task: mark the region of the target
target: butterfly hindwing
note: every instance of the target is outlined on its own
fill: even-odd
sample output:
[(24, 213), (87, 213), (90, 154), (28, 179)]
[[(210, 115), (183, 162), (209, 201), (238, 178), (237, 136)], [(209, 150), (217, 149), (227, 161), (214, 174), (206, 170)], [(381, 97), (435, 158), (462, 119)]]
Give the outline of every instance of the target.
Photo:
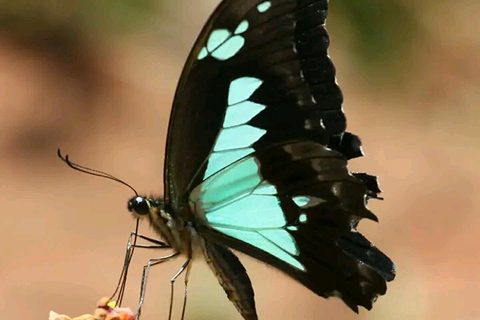
[(384, 294), (386, 289), (385, 280), (391, 280), (394, 276), (393, 262), (354, 229), (361, 218), (377, 219), (365, 206), (366, 186), (348, 173), (344, 156), (319, 144), (307, 141), (298, 141), (264, 150), (242, 160), (208, 179), (192, 192), (190, 201), (197, 215), (206, 221), (202, 234), (218, 239), (232, 247), (277, 267), (293, 277), (321, 296), (339, 296), (356, 312), (359, 304), (369, 309), (377, 295)]

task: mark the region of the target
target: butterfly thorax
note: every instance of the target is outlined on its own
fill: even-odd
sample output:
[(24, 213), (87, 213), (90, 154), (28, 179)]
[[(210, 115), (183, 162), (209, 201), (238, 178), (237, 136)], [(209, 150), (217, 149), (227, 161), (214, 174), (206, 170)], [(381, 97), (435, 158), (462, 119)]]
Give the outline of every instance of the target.
[(156, 232), (159, 235), (176, 251), (192, 259), (195, 249), (193, 248), (198, 247), (199, 238), (193, 227), (182, 219), (166, 206), (164, 200), (159, 197), (148, 197), (138, 196), (131, 199), (128, 204), (129, 211), (132, 212), (135, 218), (146, 219), (148, 220), (151, 226)]

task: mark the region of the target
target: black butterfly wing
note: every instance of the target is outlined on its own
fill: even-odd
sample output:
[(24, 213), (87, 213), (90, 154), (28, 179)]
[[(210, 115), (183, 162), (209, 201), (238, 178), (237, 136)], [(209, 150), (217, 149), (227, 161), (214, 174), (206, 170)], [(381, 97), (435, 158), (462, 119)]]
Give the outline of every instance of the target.
[(394, 267), (391, 261), (355, 230), (358, 221), (364, 217), (376, 219), (365, 207), (367, 197), (375, 197), (378, 192), (374, 177), (364, 174), (350, 175), (346, 167), (346, 160), (361, 155), (360, 141), (356, 136), (345, 132), (346, 122), (341, 106), (342, 94), (335, 80), (335, 69), (327, 54), (329, 39), (324, 26), (328, 2), (316, 0), (225, 0), (218, 7), (202, 31), (188, 59), (178, 87), (170, 120), (165, 168), (166, 204), (198, 228), (199, 233), (210, 241), (221, 243), (260, 259), (286, 272), (321, 296), (339, 295), (354, 311), (360, 304), (370, 309), (373, 298), (385, 292), (385, 280), (393, 279)]
[[(259, 173), (260, 179), (254, 187), (247, 188), (252, 192), (205, 214), (210, 226), (202, 228), (201, 233), (207, 237), (277, 267), (305, 285), (315, 293), (324, 297), (336, 296), (340, 298), (354, 311), (358, 313), (358, 304), (370, 310), (377, 296), (386, 293), (386, 281), (394, 280), (395, 271), (393, 262), (355, 229), (360, 219), (364, 218), (376, 220), (376, 216), (365, 207), (365, 198), (368, 193), (377, 193), (376, 184), (370, 180), (371, 189), (367, 189), (364, 183), (350, 174), (347, 169), (346, 159), (342, 154), (310, 141), (297, 141), (263, 150), (255, 154), (255, 161), (259, 163)], [(216, 189), (214, 180), (208, 187)], [(259, 198), (271, 198), (269, 202)], [(239, 211), (234, 209), (244, 209), (248, 211)], [(268, 207), (263, 204), (271, 203)]]
[[(341, 106), (343, 100), (341, 92), (335, 81), (335, 69), (327, 54), (329, 40), (324, 24), (327, 11), (327, 0), (276, 0), (270, 1), (248, 0), (228, 0), (221, 3), (207, 22), (195, 44), (184, 68), (175, 97), (168, 132), (165, 165), (165, 178), (166, 196), (173, 206), (184, 201), (185, 193), (203, 180), (208, 158), (224, 121), (229, 91), (233, 80), (244, 78), (261, 79), (264, 83), (249, 100), (269, 107), (251, 119), (251, 125), (268, 131), (254, 145), (255, 150), (283, 141), (301, 138), (308, 138), (342, 151), (349, 158), (361, 155), (360, 144), (355, 136), (345, 133), (346, 122)], [(243, 39), (244, 45), (229, 59), (219, 59), (210, 53), (201, 59), (212, 35), (219, 30), (223, 30)], [(249, 24), (245, 32), (235, 35), (235, 30), (241, 29), (245, 21)]]

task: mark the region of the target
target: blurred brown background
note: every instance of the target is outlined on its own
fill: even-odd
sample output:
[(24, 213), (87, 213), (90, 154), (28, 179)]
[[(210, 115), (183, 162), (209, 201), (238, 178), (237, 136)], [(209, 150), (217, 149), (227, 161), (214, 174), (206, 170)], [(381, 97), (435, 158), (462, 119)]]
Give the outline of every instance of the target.
[[(1, 245), (0, 270), (0, 308), (3, 319), (47, 319), (49, 309), (74, 316), (93, 311), (96, 301), (113, 290), (123, 261), (125, 242), (135, 223), (126, 210), (126, 201), (133, 194), (121, 185), (70, 170), (56, 158), (56, 148), (60, 147), (79, 163), (108, 172), (125, 180), (141, 192), (161, 194), (164, 144), (172, 98), (183, 64), (197, 34), (218, 0), (194, 2), (186, 0), (105, 0), (65, 1), (5, 0), (0, 2), (0, 191), (3, 207), (0, 225)], [(320, 298), (274, 269), (241, 255), (255, 286), (258, 310), (261, 319), (406, 319), (467, 320), (480, 319), (480, 242), (480, 130), (479, 125), (480, 75), (480, 3), (476, 0), (445, 1), (379, 0), (331, 1), (328, 25), (332, 40), (330, 53), (338, 69), (338, 80), (343, 89), (350, 131), (362, 136), (366, 157), (352, 161), (351, 168), (379, 175), (386, 201), (370, 203), (370, 207), (379, 217), (381, 223), (362, 222), (360, 229), (397, 262), (398, 276), (371, 311), (355, 315), (337, 300)], [(194, 266), (191, 277), (187, 319), (241, 319), (205, 264), (199, 261)], [(183, 262), (179, 259), (152, 270), (143, 319), (166, 319), (168, 310), (169, 280)], [(125, 304), (134, 307), (137, 301), (141, 267), (153, 253), (136, 253)], [(182, 281), (177, 285), (177, 295), (181, 297)]]

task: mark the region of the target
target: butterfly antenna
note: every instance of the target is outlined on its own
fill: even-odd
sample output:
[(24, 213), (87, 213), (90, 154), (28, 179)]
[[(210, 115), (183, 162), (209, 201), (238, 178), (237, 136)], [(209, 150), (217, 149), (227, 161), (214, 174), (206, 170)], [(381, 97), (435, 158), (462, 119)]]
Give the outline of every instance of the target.
[(124, 185), (131, 189), (135, 194), (137, 196), (139, 195), (138, 194), (136, 190), (130, 185), (116, 177), (107, 173), (80, 165), (70, 161), (68, 154), (64, 156), (61, 153), (60, 149), (57, 149), (57, 154), (59, 158), (63, 161), (71, 168), (80, 172), (88, 174), (95, 176), (112, 180)]

